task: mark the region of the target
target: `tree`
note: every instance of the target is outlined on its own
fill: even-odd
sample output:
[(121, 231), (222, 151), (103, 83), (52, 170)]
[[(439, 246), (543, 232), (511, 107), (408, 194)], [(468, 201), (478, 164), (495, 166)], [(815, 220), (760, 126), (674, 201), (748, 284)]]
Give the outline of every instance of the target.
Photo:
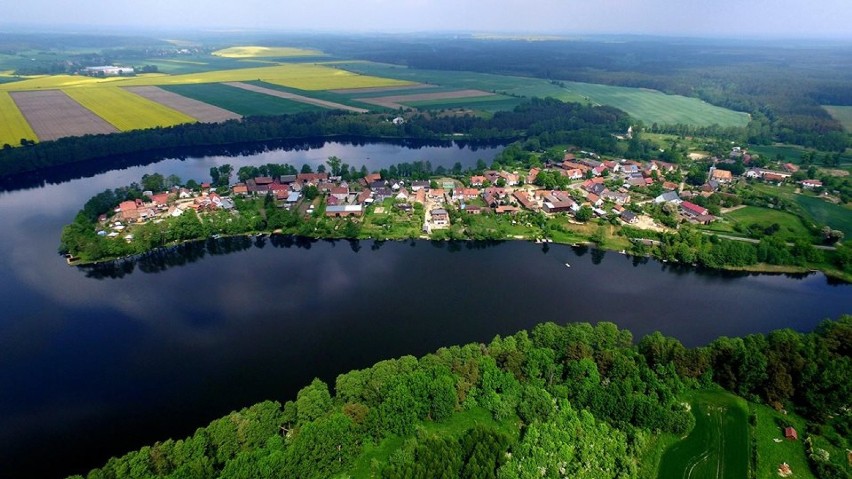
[(341, 168), (342, 160), (335, 156), (329, 156), (326, 162), (331, 170), (331, 176), (341, 176)]
[(313, 171), (310, 165), (306, 164), (303, 164), (301, 168), (300, 173), (304, 174), (308, 174), (313, 173)]
[(588, 206), (583, 206), (576, 212), (575, 217), (578, 221), (585, 222), (589, 221), (593, 215), (593, 210)]
[(324, 415), (329, 412), (332, 404), (328, 386), (322, 381), (317, 378), (315, 378), (310, 385), (304, 388), (298, 392), (295, 404), (299, 423), (306, 423), (314, 420)]
[(141, 183), (143, 189), (147, 191), (157, 192), (164, 191), (166, 182), (162, 174), (157, 173), (152, 174), (146, 174), (142, 176)]

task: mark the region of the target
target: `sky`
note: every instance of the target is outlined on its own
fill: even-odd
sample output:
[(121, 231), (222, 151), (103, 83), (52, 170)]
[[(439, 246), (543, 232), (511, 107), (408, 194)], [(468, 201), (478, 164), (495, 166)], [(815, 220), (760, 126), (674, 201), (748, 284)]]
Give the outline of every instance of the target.
[(852, 0), (478, 0), (90, 0), (75, 2), (64, 0), (25, 0), (3, 9), (0, 25), (123, 27), (170, 30), (177, 29), (208, 30), (226, 29), (291, 31), (386, 32), (390, 33), (436, 31), (477, 32), (513, 32), (579, 34), (645, 34), (686, 36), (851, 38), (852, 34)]

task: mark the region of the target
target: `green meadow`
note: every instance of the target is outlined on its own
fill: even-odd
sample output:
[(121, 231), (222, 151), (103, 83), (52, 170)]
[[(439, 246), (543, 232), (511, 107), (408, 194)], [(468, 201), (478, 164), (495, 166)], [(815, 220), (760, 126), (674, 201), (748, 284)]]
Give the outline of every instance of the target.
[(289, 100), (225, 85), (213, 83), (193, 84), (164, 86), (162, 88), (184, 96), (222, 108), (244, 116), (280, 115), (300, 112), (321, 110), (321, 107)]
[(676, 478), (693, 479), (748, 478), (750, 451), (746, 401), (729, 393), (720, 391), (700, 391), (693, 394), (690, 402), (696, 425), (686, 438), (670, 446), (663, 455), (657, 477), (661, 479), (672, 479)]

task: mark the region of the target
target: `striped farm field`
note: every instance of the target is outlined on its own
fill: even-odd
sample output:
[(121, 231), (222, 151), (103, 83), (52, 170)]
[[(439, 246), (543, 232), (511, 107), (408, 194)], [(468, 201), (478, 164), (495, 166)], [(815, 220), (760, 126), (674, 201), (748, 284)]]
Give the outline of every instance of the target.
[(128, 87), (127, 90), (157, 103), (167, 106), (196, 119), (201, 122), (208, 123), (212, 123), (221, 122), (234, 119), (239, 119), (240, 115), (232, 112), (212, 105), (152, 86), (145, 87)]
[(212, 53), (214, 55), (229, 58), (248, 58), (291, 57), (320, 56), (324, 54), (320, 50), (307, 49), (288, 47), (239, 46), (238, 46), (219, 50)]
[(105, 134), (118, 132), (116, 128), (75, 101), (61, 90), (41, 90), (39, 91), (25, 91), (9, 93), (41, 141), (47, 141), (70, 136), (82, 136), (88, 134)]
[(0, 91), (0, 146), (7, 144), (12, 146), (16, 146), (20, 145), (21, 139), (34, 140), (38, 140), (37, 136), (21, 112), (8, 92), (4, 92)]
[(120, 77), (102, 78), (98, 78), (74, 75), (52, 75), (33, 77), (14, 82), (0, 84), (0, 91), (24, 91), (33, 90), (62, 89), (85, 86), (90, 86), (124, 80), (126, 79)]
[(76, 88), (64, 90), (69, 96), (91, 111), (122, 131), (175, 125), (185, 123), (197, 122), (195, 118), (117, 87), (100, 86), (95, 88)]
[(276, 115), (322, 110), (321, 107), (276, 97), (230, 86), (223, 84), (210, 83), (208, 84), (167, 86), (163, 88), (174, 93), (225, 109), (244, 116), (253, 116)]

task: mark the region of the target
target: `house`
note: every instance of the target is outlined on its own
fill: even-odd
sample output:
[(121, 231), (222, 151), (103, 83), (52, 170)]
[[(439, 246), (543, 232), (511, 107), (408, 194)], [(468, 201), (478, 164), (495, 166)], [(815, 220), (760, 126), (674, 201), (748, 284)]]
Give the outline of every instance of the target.
[(434, 209), (430, 211), (432, 223), (438, 226), (444, 226), (449, 225), (449, 216), (446, 210), (442, 208)]
[(379, 173), (371, 173), (365, 176), (365, 181), (369, 184), (370, 184), (381, 181), (382, 179), (381, 174)]
[(339, 186), (334, 186), (329, 189), (329, 195), (336, 198), (341, 201), (345, 201), (347, 198), (349, 193), (348, 188)]
[(522, 191), (517, 191), (512, 194), (524, 208), (534, 211), (538, 209), (535, 203), (529, 199), (526, 193)]
[(292, 204), (298, 202), (301, 196), (300, 192), (295, 192), (295, 191), (289, 193), (286, 199), (287, 204)]
[(638, 216), (634, 213), (632, 211), (626, 210), (622, 212), (620, 216), (621, 220), (628, 224), (634, 224), (638, 222)]
[(711, 168), (710, 178), (720, 183), (728, 183), (733, 180), (733, 176), (731, 172), (726, 170), (719, 169), (714, 167), (715, 168)]
[(680, 205), (681, 211), (686, 215), (692, 217), (705, 216), (709, 213), (707, 209), (695, 204), (688, 201), (683, 201)]
[(780, 183), (784, 181), (786, 177), (784, 175), (775, 173), (775, 172), (767, 172), (763, 174), (763, 179), (768, 182), (773, 182)]
[(599, 165), (591, 170), (594, 176), (601, 176), (606, 169), (607, 168), (603, 165)]
[(257, 185), (269, 185), (273, 183), (273, 179), (270, 177), (256, 177), (255, 176), (254, 181)]
[(393, 124), (398, 126), (399, 125), (403, 125), (405, 122), (404, 118), (397, 116), (399, 117), (395, 117), (392, 121)]
[(466, 213), (473, 214), (481, 214), (482, 210), (482, 208), (478, 206), (470, 205), (466, 205), (463, 209)]
[(664, 191), (675, 191), (679, 188), (677, 184), (669, 181), (664, 181), (662, 185)]
[(571, 161), (563, 161), (561, 164), (561, 168), (565, 170), (570, 170), (575, 169), (580, 170), (583, 174), (591, 169), (587, 166)]
[(603, 200), (597, 195), (592, 193), (589, 193), (587, 197), (587, 201), (592, 205), (595, 207), (599, 207), (603, 204)]
[(664, 173), (668, 173), (676, 171), (679, 167), (675, 164), (665, 162), (658, 160), (654, 160), (651, 162), (652, 166), (652, 170), (660, 171)]
[(410, 198), (410, 194), (407, 189), (403, 187), (404, 188), (400, 188), (395, 197), (396, 200), (406, 201)]
[(617, 204), (622, 205), (628, 203), (630, 200), (630, 195), (625, 193), (617, 192), (610, 191), (605, 189), (600, 195), (604, 200), (611, 201)]
[(152, 201), (156, 206), (160, 207), (167, 206), (169, 194), (167, 193), (159, 193), (151, 196)]
[(576, 212), (579, 208), (575, 201), (571, 199), (559, 200), (553, 197), (548, 197), (546, 201), (543, 202), (543, 210), (548, 213), (555, 213), (572, 211)]
[(443, 201), (445, 190), (441, 188), (435, 188), (429, 190), (428, 195), (429, 199), (431, 199), (437, 201)]
[(476, 175), (475, 176), (471, 176), (470, 183), (471, 186), (483, 186), (486, 180), (486, 176)]
[(282, 175), (280, 178), (280, 183), (283, 184), (289, 184), (293, 183), (297, 181), (297, 175)]
[(531, 168), (528, 173), (526, 179), (526, 183), (529, 184), (533, 184), (541, 170), (540, 168)]
[(668, 191), (661, 194), (654, 199), (654, 204), (670, 203), (679, 204), (681, 201), (676, 191)]
[(360, 217), (363, 213), (363, 209), (362, 205), (336, 205), (326, 207), (325, 214), (328, 217), (344, 217), (355, 216)]
[(248, 189), (246, 185), (242, 183), (235, 184), (232, 189), (234, 195), (247, 195), (248, 193)]
[(805, 188), (818, 188), (823, 186), (822, 182), (818, 180), (808, 179), (804, 180), (803, 180), (799, 183)]
[(797, 432), (795, 428), (789, 426), (784, 429), (784, 434), (785, 438), (793, 440), (797, 440), (798, 438)]
[(501, 205), (503, 206), (499, 206), (494, 210), (498, 214), (514, 214), (520, 211), (522, 211), (518, 208), (513, 206), (507, 205)]
[(480, 192), (478, 189), (472, 188), (465, 188), (463, 191), (464, 198), (467, 199), (474, 199), (478, 197), (479, 197)]
[(513, 173), (509, 173), (505, 171), (501, 171), (497, 174), (505, 181), (506, 185), (512, 186), (520, 184), (520, 175)]
[(413, 181), (411, 184), (411, 190), (415, 192), (425, 188), (429, 188), (430, 186), (430, 182), (428, 181)]
[(373, 197), (376, 201), (381, 202), (385, 200), (394, 196), (393, 192), (390, 188), (386, 187), (378, 187), (380, 188), (371, 189)]
[(572, 180), (575, 180), (582, 179), (584, 175), (582, 171), (582, 170), (574, 168), (572, 169), (562, 170), (562, 175), (567, 177)]
[(257, 184), (256, 179), (248, 179), (246, 182), (246, 186), (249, 194), (264, 194), (269, 191), (268, 187), (268, 183), (266, 184)]
[(122, 220), (134, 220), (138, 218), (139, 214), (138, 210), (141, 205), (141, 201), (139, 200), (131, 201), (127, 200), (120, 203), (116, 210)]
[(324, 181), (328, 181), (328, 173), (301, 173), (297, 175), (297, 181), (302, 184), (315, 184)]

